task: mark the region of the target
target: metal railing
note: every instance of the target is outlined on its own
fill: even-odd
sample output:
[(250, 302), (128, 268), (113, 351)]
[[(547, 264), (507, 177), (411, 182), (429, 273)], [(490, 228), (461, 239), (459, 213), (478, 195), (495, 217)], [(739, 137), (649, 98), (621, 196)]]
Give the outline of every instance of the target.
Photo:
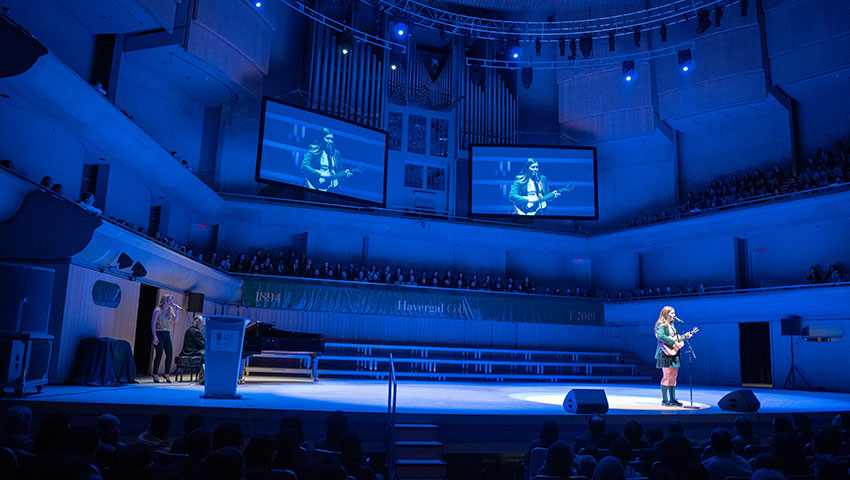
[(395, 454), (394, 450), (395, 444), (395, 425), (397, 398), (397, 388), (398, 384), (395, 369), (393, 356), (391, 352), (389, 356), (388, 391), (388, 406), (387, 429), (387, 452), (386, 456), (387, 480), (395, 480)]

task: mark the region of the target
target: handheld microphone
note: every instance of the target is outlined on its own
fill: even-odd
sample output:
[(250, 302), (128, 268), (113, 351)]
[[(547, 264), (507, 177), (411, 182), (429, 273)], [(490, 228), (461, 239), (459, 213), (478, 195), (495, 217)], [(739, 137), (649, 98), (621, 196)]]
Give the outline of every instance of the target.
[(175, 308), (179, 310), (183, 310), (183, 309), (180, 305), (176, 304), (172, 304)]
[(684, 321), (678, 317), (674, 316), (674, 318), (677, 322), (682, 323), (684, 323)]

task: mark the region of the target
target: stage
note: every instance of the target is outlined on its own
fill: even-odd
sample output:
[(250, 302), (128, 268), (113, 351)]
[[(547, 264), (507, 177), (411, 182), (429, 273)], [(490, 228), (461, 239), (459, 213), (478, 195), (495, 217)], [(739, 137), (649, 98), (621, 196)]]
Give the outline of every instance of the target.
[[(716, 402), (735, 387), (694, 387), (693, 394), (695, 410), (661, 406), (659, 386), (652, 384), (578, 384), (528, 383), (426, 382), (405, 381), (398, 384), (397, 423), (426, 423), (439, 425), (446, 452), (508, 452), (522, 449), (536, 434), (543, 419), (555, 419), (561, 425), (562, 439), (584, 432), (589, 415), (568, 414), (562, 406), (565, 395), (573, 388), (603, 388), (608, 399), (609, 410), (605, 417), (611, 428), (620, 430), (626, 422), (634, 418), (646, 427), (665, 426), (672, 418), (681, 421), (692, 438), (704, 438), (717, 425), (730, 426), (739, 413), (722, 411)], [(139, 383), (117, 387), (45, 386), (42, 393), (19, 399), (3, 396), (3, 405), (27, 404), (39, 415), (51, 410), (64, 409), (83, 421), (105, 412), (114, 413), (121, 418), (125, 435), (144, 431), (151, 414), (162, 411), (174, 416), (173, 436), (179, 434), (182, 418), (193, 412), (203, 413), (211, 426), (226, 420), (241, 422), (247, 434), (275, 431), (280, 418), (285, 415), (297, 415), (303, 420), (307, 438), (322, 436), (327, 413), (338, 409), (346, 412), (371, 449), (380, 451), (386, 430), (388, 384), (383, 381), (324, 379), (316, 383), (304, 382), (247, 383), (238, 387), (239, 400), (202, 400), (203, 386), (190, 383), (154, 384), (146, 377)], [(745, 414), (768, 435), (770, 422), (775, 414), (808, 413), (818, 425), (828, 422), (836, 412), (850, 410), (850, 394), (764, 389), (752, 389), (762, 405), (757, 414)], [(688, 387), (680, 385), (677, 390), (679, 400), (690, 406)]]

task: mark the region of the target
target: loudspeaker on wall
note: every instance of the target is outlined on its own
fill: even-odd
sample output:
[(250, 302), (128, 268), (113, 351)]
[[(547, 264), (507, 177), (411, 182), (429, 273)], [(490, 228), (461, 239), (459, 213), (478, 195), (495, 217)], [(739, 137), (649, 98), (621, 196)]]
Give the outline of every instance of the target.
[(205, 299), (205, 295), (202, 293), (190, 293), (188, 296), (187, 311), (195, 313), (203, 312), (203, 307)]
[(718, 407), (725, 411), (746, 412), (756, 412), (760, 407), (760, 403), (751, 390), (745, 389), (740, 389), (728, 393), (718, 401)]
[(583, 414), (587, 413), (602, 414), (607, 412), (609, 408), (607, 397), (603, 389), (571, 389), (565, 398), (563, 405), (564, 409), (568, 412), (573, 413)]

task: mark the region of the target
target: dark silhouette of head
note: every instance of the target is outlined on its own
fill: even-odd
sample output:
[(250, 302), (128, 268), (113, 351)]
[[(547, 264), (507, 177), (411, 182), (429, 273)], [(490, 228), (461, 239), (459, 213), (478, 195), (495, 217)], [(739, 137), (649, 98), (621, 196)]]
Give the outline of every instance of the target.
[(732, 438), (730, 433), (726, 430), (722, 428), (716, 428), (712, 433), (710, 439), (711, 446), (717, 456), (722, 456), (729, 455), (732, 451)]

